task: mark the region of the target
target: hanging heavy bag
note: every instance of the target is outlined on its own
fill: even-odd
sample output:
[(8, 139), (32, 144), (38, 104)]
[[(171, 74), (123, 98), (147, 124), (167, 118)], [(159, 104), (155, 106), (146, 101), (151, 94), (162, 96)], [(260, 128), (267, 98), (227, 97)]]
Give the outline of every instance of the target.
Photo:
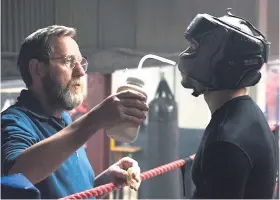
[[(154, 100), (151, 101), (149, 105), (148, 126), (148, 168), (153, 168), (179, 159), (179, 133), (177, 115), (177, 105), (174, 99), (174, 95), (172, 94), (167, 82), (163, 77), (158, 86)], [(171, 199), (178, 199), (182, 197), (181, 180), (181, 176), (179, 169), (164, 174), (156, 177), (152, 179), (148, 180), (148, 191), (147, 198), (151, 198), (162, 199), (166, 198)]]

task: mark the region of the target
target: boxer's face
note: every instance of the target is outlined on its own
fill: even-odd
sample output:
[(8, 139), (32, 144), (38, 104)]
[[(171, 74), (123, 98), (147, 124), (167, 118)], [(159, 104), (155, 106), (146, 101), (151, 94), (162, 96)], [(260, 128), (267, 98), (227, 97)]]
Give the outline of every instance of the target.
[[(181, 78), (182, 76), (181, 83), (184, 88), (188, 88), (192, 89), (193, 87), (192, 80), (188, 77), (187, 72), (188, 70), (186, 69), (190, 69), (195, 66), (189, 66), (183, 62), (178, 66), (181, 73)], [(181, 52), (183, 53), (179, 56), (186, 57), (181, 59), (188, 59), (188, 57), (194, 56), (195, 52), (196, 54), (197, 45), (195, 43), (188, 41), (188, 43), (189, 47), (183, 52)]]
[(185, 88), (192, 89), (193, 87), (193, 85), (191, 79), (185, 74), (181, 72), (181, 85)]

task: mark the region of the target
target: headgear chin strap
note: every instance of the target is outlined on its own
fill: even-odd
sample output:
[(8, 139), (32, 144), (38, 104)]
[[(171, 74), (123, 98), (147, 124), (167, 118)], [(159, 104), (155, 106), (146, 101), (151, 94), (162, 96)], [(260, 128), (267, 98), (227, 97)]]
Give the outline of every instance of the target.
[(253, 86), (259, 82), (261, 75), (259, 71), (263, 64), (268, 61), (269, 47), (270, 43), (265, 38), (251, 23), (240, 17), (234, 15), (230, 13), (230, 9), (227, 10), (227, 15), (217, 18), (207, 14), (198, 14), (192, 21), (185, 31), (185, 37), (191, 44), (191, 46), (181, 53), (178, 67), (181, 72), (186, 75), (191, 82), (187, 87), (194, 90), (193, 95), (198, 96), (206, 91), (233, 89), (237, 89), (249, 86)]

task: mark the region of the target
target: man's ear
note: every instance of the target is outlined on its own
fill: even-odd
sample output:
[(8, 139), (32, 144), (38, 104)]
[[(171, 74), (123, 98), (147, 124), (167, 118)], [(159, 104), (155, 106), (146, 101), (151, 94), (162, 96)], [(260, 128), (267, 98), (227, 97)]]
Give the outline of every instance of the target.
[(43, 63), (39, 62), (37, 59), (33, 59), (29, 61), (29, 68), (30, 74), (33, 80), (34, 79), (38, 79), (36, 78), (42, 79), (40, 78), (44, 77), (45, 73), (45, 66), (44, 68)]

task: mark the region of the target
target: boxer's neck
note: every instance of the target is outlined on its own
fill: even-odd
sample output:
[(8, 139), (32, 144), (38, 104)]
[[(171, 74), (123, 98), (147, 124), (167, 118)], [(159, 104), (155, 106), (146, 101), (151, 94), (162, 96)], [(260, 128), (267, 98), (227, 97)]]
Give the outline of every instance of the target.
[(204, 98), (212, 114), (224, 104), (228, 101), (234, 98), (241, 96), (248, 95), (247, 90), (246, 88), (241, 88), (243, 89), (233, 90), (214, 91), (208, 91), (204, 93)]

